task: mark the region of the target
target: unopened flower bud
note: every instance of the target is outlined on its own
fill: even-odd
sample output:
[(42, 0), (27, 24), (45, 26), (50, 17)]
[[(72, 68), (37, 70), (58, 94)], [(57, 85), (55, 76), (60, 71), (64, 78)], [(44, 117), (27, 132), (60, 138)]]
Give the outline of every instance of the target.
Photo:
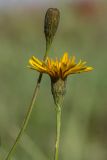
[(60, 17), (60, 13), (58, 9), (56, 8), (49, 8), (46, 13), (45, 18), (44, 27), (44, 31), (46, 39), (46, 47), (49, 47), (51, 44), (53, 40), (53, 39), (58, 27)]

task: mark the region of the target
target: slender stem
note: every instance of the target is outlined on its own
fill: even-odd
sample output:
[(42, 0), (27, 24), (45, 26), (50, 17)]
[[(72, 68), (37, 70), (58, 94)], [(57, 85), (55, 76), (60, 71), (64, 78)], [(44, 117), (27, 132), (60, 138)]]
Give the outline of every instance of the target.
[(59, 146), (60, 136), (61, 122), (61, 107), (57, 105), (56, 110), (56, 138), (55, 151), (54, 160), (58, 160), (59, 152)]
[[(18, 136), (17, 136), (15, 141), (6, 158), (4, 159), (6, 160), (10, 160), (11, 157), (13, 152), (14, 152), (15, 149), (23, 133), (26, 128), (27, 125), (32, 112), (33, 107), (37, 97), (40, 86), (41, 81), (42, 79), (42, 75), (44, 74), (40, 73), (38, 78), (37, 82), (33, 95), (31, 102), (28, 108), (28, 110), (26, 114), (23, 122), (20, 130)], [(45, 55), (43, 59), (45, 62), (49, 49), (48, 47), (48, 51), (46, 48), (46, 52)]]

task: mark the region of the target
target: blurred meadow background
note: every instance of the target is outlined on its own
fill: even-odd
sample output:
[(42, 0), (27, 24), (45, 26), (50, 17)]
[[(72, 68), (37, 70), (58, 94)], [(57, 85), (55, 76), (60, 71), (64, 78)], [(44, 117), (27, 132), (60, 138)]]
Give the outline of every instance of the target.
[[(107, 73), (107, 6), (107, 2), (81, 1), (70, 1), (65, 0), (53, 1), (32, 1), (28, 0), (18, 1), (19, 0), (13, 1), (0, 0), (0, 77), (0, 160), (4, 159), (14, 142), (28, 108), (36, 83), (38, 73), (27, 68), (29, 58), (33, 55), (39, 58), (43, 57), (45, 50), (45, 39), (43, 29), (46, 10), (50, 7), (57, 7), (60, 11), (61, 15), (60, 24), (49, 54), (50, 57), (61, 57), (66, 50), (70, 56), (75, 55), (78, 61), (80, 58), (87, 61), (89, 66), (93, 66), (95, 68), (92, 72), (68, 76), (67, 91), (65, 98), (62, 116), (61, 141), (60, 144), (60, 160), (107, 160)], [(50, 80), (49, 76), (44, 75), (39, 94), (26, 130), (24, 133), (22, 138), (13, 155), (13, 160), (52, 160), (53, 156), (55, 139), (55, 108), (51, 91)]]

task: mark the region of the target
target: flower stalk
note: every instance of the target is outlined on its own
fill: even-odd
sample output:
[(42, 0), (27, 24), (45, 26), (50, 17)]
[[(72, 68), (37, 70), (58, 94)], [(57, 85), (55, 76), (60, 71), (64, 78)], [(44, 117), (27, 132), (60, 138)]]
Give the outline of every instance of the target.
[[(10, 160), (13, 153), (16, 147), (19, 142), (20, 138), (22, 137), (23, 133), (26, 128), (32, 112), (34, 105), (35, 102), (39, 91), (40, 85), (42, 78), (43, 74), (41, 73), (40, 73), (37, 81), (35, 89), (33, 95), (31, 102), (28, 108), (28, 110), (25, 117), (23, 122), (22, 125), (22, 126), (19, 132), (18, 136), (17, 136), (15, 141), (6, 158), (4, 159), (6, 160)], [(43, 59), (45, 62), (48, 52), (50, 51), (48, 50), (47, 49), (45, 55)]]
[(60, 137), (61, 123), (61, 110), (62, 106), (58, 105), (56, 107), (56, 140), (55, 147), (54, 160), (58, 160), (59, 154), (59, 147)]

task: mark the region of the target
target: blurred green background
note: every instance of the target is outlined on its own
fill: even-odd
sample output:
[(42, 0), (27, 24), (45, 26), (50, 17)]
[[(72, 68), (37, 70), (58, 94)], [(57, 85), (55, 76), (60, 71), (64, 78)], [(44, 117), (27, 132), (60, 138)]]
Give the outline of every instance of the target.
[[(31, 99), (35, 86), (38, 75), (38, 73), (27, 68), (29, 58), (33, 55), (39, 58), (43, 57), (45, 50), (45, 39), (43, 31), (44, 19), (45, 13), (48, 7), (56, 7), (60, 9), (61, 15), (60, 24), (49, 55), (51, 57), (61, 57), (66, 50), (70, 56), (75, 55), (78, 61), (80, 58), (87, 61), (89, 66), (93, 66), (95, 68), (92, 72), (68, 76), (67, 91), (65, 98), (62, 116), (61, 141), (60, 146), (60, 160), (107, 160), (107, 73), (107, 14), (107, 4), (105, 3), (83, 3), (64, 3), (58, 2), (60, 3), (39, 5), (30, 5), (17, 6), (17, 5), (6, 7), (0, 7), (0, 84), (0, 158), (3, 159), (9, 151), (15, 140), (18, 133)], [(51, 96), (50, 77), (44, 74), (39, 94), (35, 105), (27, 128), (13, 156), (13, 160), (52, 160), (53, 158), (55, 138), (55, 108), (52, 95)]]

